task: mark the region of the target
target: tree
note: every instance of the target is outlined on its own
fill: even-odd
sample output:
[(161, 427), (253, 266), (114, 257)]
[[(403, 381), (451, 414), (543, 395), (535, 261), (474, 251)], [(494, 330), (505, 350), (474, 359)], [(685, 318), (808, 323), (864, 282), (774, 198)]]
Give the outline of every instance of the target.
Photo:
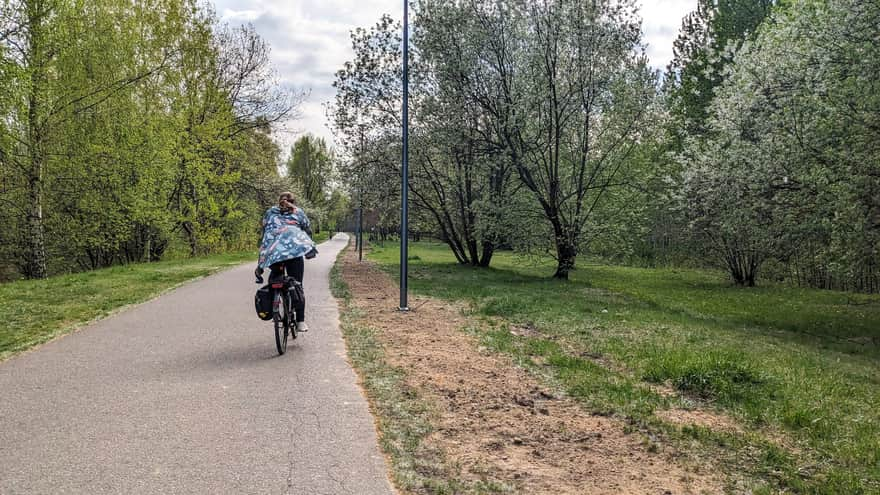
[(5, 273), (13, 265), (19, 274), (31, 277), (134, 261), (159, 259), (170, 245), (174, 249), (182, 236), (192, 253), (240, 246), (254, 234), (247, 218), (259, 219), (267, 188), (278, 189), (278, 149), (270, 137), (273, 125), (293, 116), (299, 95), (278, 89), (268, 62), (268, 48), (250, 27), (230, 28), (219, 25), (214, 15), (194, 0), (98, 0), (86, 3), (61, 0), (0, 0), (0, 76), (5, 90), (0, 95), (0, 221), (4, 224), (0, 262)]
[(776, 2), (772, 0), (699, 0), (696, 9), (683, 19), (680, 32), (673, 44), (673, 58), (668, 67), (664, 82), (668, 93), (672, 120), (670, 129), (674, 139), (674, 151), (680, 151), (684, 136), (693, 136), (704, 133), (710, 105), (715, 94), (715, 89), (723, 82), (725, 70), (744, 41), (754, 36), (758, 27), (769, 14)]
[(328, 187), (333, 174), (333, 166), (334, 158), (324, 139), (309, 135), (305, 135), (296, 140), (291, 149), (291, 154), (286, 165), (288, 177), (292, 179), (309, 203), (315, 206), (321, 206), (327, 202)]
[[(497, 237), (490, 226), (490, 205), (499, 203), (507, 190), (511, 173), (501, 150), (481, 137), (488, 130), (481, 123), (481, 109), (461, 90), (469, 68), (459, 63), (459, 57), (473, 57), (460, 43), (461, 35), (456, 29), (456, 22), (466, 19), (464, 9), (440, 2), (424, 2), (418, 10), (412, 55), (410, 186), (414, 218), (432, 218), (439, 234), (460, 263), (476, 266), (489, 266)], [(351, 158), (343, 171), (351, 186), (353, 200), (379, 212), (380, 223), (396, 223), (399, 169), (400, 40), (396, 32), (397, 26), (385, 16), (374, 28), (356, 30), (351, 34), (356, 57), (337, 73), (337, 96), (331, 114), (337, 136)]]
[[(61, 137), (66, 126), (112, 98), (128, 93), (136, 85), (164, 68), (167, 62), (160, 46), (148, 39), (144, 41), (144, 54), (116, 66), (101, 57), (109, 56), (111, 61), (119, 57), (139, 39), (136, 27), (145, 20), (143, 9), (122, 8), (114, 16), (109, 13), (119, 7), (126, 7), (126, 2), (110, 0), (95, 2), (88, 8), (69, 2), (42, 0), (5, 0), (0, 8), (4, 14), (2, 21), (2, 65), (15, 82), (6, 87), (10, 90), (6, 103), (2, 158), (11, 184), (22, 189), (16, 207), (24, 215), (22, 271), (29, 277), (42, 278), (48, 274), (45, 228), (46, 186), (51, 177), (46, 172), (63, 148)], [(104, 45), (95, 43), (97, 33), (101, 34)], [(116, 54), (107, 47), (122, 48)], [(85, 26), (95, 28), (90, 34)], [(95, 50), (84, 51), (85, 45)]]
[(420, 54), (418, 80), (425, 93), (420, 111), (422, 124), (414, 140), (416, 153), (414, 183), (421, 185), (413, 190), (414, 201), (436, 221), (442, 238), (449, 246), (460, 263), (488, 267), (496, 248), (508, 233), (499, 227), (512, 212), (505, 207), (519, 185), (513, 180), (514, 169), (504, 150), (491, 136), (492, 131), (483, 108), (472, 97), (468, 82), (478, 62), (480, 49), (472, 43), (473, 21), (468, 8), (448, 2), (425, 1), (418, 12), (415, 40)]
[[(650, 199), (652, 205), (648, 211), (649, 224), (645, 242), (647, 258), (667, 262), (702, 261), (696, 253), (717, 252), (718, 244), (696, 229), (689, 200), (695, 200), (695, 171), (686, 169), (689, 163), (698, 162), (702, 157), (689, 156), (690, 151), (701, 148), (696, 140), (708, 137), (711, 115), (711, 106), (732, 64), (733, 58), (744, 42), (754, 37), (777, 3), (771, 0), (700, 0), (695, 10), (683, 18), (680, 32), (673, 44), (673, 58), (668, 67), (664, 78), (662, 95), (665, 111), (661, 124), (665, 132), (663, 149), (654, 157), (663, 170), (662, 180), (652, 180), (653, 193)], [(708, 201), (708, 197), (698, 196), (701, 201)]]
[[(755, 286), (760, 268), (766, 259), (773, 254), (776, 246), (775, 227), (769, 197), (772, 193), (770, 178), (752, 165), (758, 158), (755, 153), (747, 144), (735, 139), (725, 140), (720, 138), (708, 141), (694, 140), (689, 151), (693, 161), (687, 169), (684, 178), (684, 195), (691, 227), (710, 256), (718, 260), (728, 271), (734, 283), (744, 286)], [(740, 129), (749, 125), (748, 121), (739, 120)], [(702, 146), (698, 151), (693, 146)]]
[(346, 218), (352, 210), (350, 198), (344, 194), (342, 190), (338, 188), (334, 188), (331, 192), (330, 196), (327, 202), (327, 223), (331, 231), (343, 229)]
[(698, 213), (696, 220), (711, 223), (699, 229), (707, 233), (721, 234), (725, 243), (746, 240), (763, 251), (758, 260), (772, 256), (791, 267), (791, 276), (803, 284), (829, 288), (876, 290), (880, 286), (878, 272), (880, 245), (880, 178), (878, 140), (880, 97), (875, 81), (880, 69), (877, 43), (880, 9), (875, 4), (846, 0), (827, 2), (796, 1), (778, 11), (753, 42), (747, 42), (735, 57), (730, 74), (712, 107), (708, 138), (701, 142), (695, 140), (687, 149), (695, 157), (694, 172), (696, 182), (720, 182), (723, 187), (713, 191), (698, 187), (698, 192), (719, 208), (712, 212)]
[(338, 171), (354, 207), (377, 212), (382, 226), (396, 225), (399, 208), (400, 158), (399, 134), (396, 130), (400, 125), (399, 108), (397, 103), (400, 99), (400, 60), (402, 56), (400, 48), (400, 23), (395, 24), (390, 16), (385, 15), (370, 29), (358, 28), (350, 32), (354, 58), (337, 71), (333, 85), (336, 90), (334, 102), (327, 110), (338, 148)]
[(497, 141), (503, 145), (523, 184), (533, 194), (551, 228), (557, 266), (555, 278), (567, 278), (573, 268), (592, 214), (605, 195), (620, 185), (630, 152), (638, 141), (638, 128), (646, 123), (646, 111), (654, 94), (654, 81), (640, 48), (640, 24), (632, 2), (600, 2), (556, 1), (540, 3), (512, 2), (476, 4), (472, 13), (480, 26), (472, 42), (483, 48), (479, 70), (473, 74), (473, 96), (490, 116)]
[(228, 215), (239, 210), (232, 192), (241, 175), (232, 165), (242, 163), (236, 159), (236, 143), (242, 133), (271, 126), (292, 116), (303, 95), (277, 87), (277, 80), (269, 63), (268, 46), (255, 32), (252, 26), (215, 29), (216, 20), (212, 12), (203, 12), (193, 17), (187, 25), (185, 37), (169, 97), (177, 110), (178, 139), (176, 152), (177, 160), (173, 188), (168, 203), (176, 214), (175, 225), (184, 235), (191, 255), (207, 252), (242, 234), (236, 231), (236, 218)]

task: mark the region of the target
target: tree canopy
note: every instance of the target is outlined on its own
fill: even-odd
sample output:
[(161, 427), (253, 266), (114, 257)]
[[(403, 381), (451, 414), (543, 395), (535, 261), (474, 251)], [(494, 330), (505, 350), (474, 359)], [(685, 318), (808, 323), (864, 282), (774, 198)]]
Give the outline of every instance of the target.
[[(431, 226), (462, 263), (488, 267), (492, 252), (499, 247), (555, 256), (557, 277), (566, 278), (579, 255), (590, 253), (623, 262), (692, 264), (724, 267), (736, 284), (754, 286), (763, 277), (811, 286), (870, 291), (880, 290), (878, 227), (877, 62), (878, 10), (876, 3), (841, 0), (828, 2), (755, 0), (699, 1), (695, 10), (683, 19), (672, 60), (661, 81), (648, 66), (641, 38), (641, 22), (633, 1), (422, 1), (416, 2), (411, 57), (411, 195), (415, 217)], [(337, 96), (328, 113), (341, 150), (342, 179), (356, 199), (394, 220), (398, 200), (401, 50), (398, 26), (386, 15), (372, 28), (352, 32), (354, 56), (336, 75)]]
[(0, 221), (3, 225), (0, 263), (7, 270), (30, 277), (132, 261), (158, 259), (169, 249), (195, 254), (252, 244), (261, 209), (283, 181), (276, 171), (280, 152), (272, 137), (272, 126), (293, 116), (302, 96), (278, 87), (268, 56), (269, 48), (251, 26), (232, 27), (221, 24), (213, 12), (194, 0), (97, 0), (85, 3), (63, 0), (3, 0), (0, 4), (0, 76), (4, 89), (0, 98)]

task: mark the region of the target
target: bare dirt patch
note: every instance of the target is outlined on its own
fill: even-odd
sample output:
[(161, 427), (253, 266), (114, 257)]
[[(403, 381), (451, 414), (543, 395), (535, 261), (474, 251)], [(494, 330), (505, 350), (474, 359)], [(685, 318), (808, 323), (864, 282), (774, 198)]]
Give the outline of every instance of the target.
[(655, 415), (659, 418), (670, 423), (683, 426), (690, 425), (709, 428), (716, 431), (735, 432), (739, 433), (743, 430), (736, 421), (725, 415), (709, 411), (694, 409), (671, 409), (669, 410), (661, 410), (655, 411)]
[(443, 451), (449, 461), (460, 468), (460, 477), (470, 480), (488, 480), (516, 487), (518, 492), (534, 494), (687, 494), (723, 492), (722, 482), (711, 468), (695, 464), (683, 465), (683, 458), (669, 447), (649, 443), (639, 434), (626, 434), (623, 423), (617, 419), (591, 415), (576, 402), (544, 387), (538, 378), (515, 366), (507, 359), (481, 348), (475, 338), (460, 329), (472, 324), (455, 305), (429, 298), (411, 298), (412, 312), (397, 312), (398, 289), (387, 276), (367, 262), (358, 263), (353, 251), (343, 254), (342, 274), (352, 294), (352, 303), (363, 313), (364, 323), (377, 330), (376, 337), (383, 345), (388, 363), (406, 370), (407, 384), (417, 390), (437, 411), (434, 429), (427, 442)]

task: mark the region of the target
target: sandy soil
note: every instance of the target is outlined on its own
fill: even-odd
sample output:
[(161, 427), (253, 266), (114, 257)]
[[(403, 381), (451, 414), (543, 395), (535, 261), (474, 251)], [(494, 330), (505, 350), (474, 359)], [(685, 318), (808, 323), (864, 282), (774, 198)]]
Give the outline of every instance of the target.
[(411, 298), (412, 312), (397, 312), (398, 289), (387, 276), (367, 262), (358, 263), (355, 254), (350, 249), (344, 256), (343, 275), (352, 292), (353, 302), (377, 331), (377, 338), (384, 344), (389, 362), (406, 370), (409, 385), (418, 390), (438, 411), (435, 431), (427, 440), (442, 450), (452, 463), (461, 467), (463, 479), (488, 479), (516, 486), (519, 492), (533, 494), (677, 494), (723, 493), (722, 480), (711, 467), (685, 463), (670, 447), (646, 442), (642, 435), (625, 433), (623, 423), (617, 419), (592, 415), (573, 400), (545, 387), (538, 378), (512, 364), (508, 359), (481, 348), (475, 338), (463, 331), (471, 323), (463, 314), (460, 307), (430, 298)]

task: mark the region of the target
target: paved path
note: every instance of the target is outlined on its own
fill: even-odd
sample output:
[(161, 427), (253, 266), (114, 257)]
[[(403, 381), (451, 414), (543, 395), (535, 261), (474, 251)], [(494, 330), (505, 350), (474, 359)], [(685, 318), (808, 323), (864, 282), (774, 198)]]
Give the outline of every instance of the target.
[(30, 352), (0, 364), (0, 494), (27, 493), (175, 493), (392, 494), (378, 446), (373, 421), (346, 357), (338, 323), (338, 309), (328, 289), (328, 274), (338, 251), (347, 243), (344, 234), (320, 246), (321, 255), (306, 263), (307, 320), (312, 330), (289, 344), (287, 354), (277, 357), (271, 323), (258, 321), (253, 311), (253, 263), (190, 284)]

